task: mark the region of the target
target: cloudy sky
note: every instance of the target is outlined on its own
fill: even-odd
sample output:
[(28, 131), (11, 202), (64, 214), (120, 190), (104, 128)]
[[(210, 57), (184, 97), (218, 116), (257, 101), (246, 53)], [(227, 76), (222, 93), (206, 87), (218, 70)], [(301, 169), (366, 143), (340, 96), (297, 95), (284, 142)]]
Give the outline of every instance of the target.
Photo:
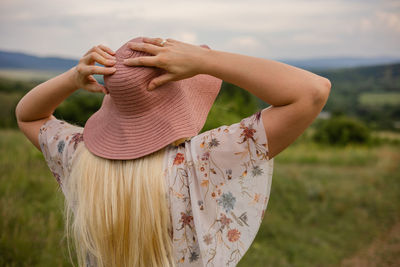
[(115, 50), (128, 40), (138, 36), (172, 38), (196, 44), (207, 44), (214, 49), (273, 59), (288, 58), (292, 59), (322, 57), (349, 56), (365, 57), (386, 56), (400, 57), (400, 0), (394, 0), (273, 0), (147, 0), (143, 1), (123, 0), (0, 0), (0, 50), (27, 52), (42, 56), (55, 56), (79, 58), (94, 45), (105, 44)]

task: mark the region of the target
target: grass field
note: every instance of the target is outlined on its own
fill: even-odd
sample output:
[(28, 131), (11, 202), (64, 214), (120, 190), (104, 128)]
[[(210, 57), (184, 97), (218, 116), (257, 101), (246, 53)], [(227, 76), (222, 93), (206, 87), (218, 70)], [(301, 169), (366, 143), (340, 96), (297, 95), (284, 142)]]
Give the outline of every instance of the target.
[(361, 105), (366, 106), (377, 106), (388, 105), (393, 106), (400, 105), (400, 93), (363, 93), (359, 96), (358, 100)]
[[(339, 266), (344, 260), (358, 255), (391, 229), (400, 220), (400, 146), (386, 145), (374, 147), (352, 146), (338, 148), (316, 145), (301, 138), (275, 158), (273, 181), (269, 205), (262, 225), (252, 246), (238, 266)], [(17, 130), (0, 130), (0, 266), (69, 266), (66, 242), (63, 238), (63, 230), (62, 209), (63, 197), (40, 152), (34, 148)]]

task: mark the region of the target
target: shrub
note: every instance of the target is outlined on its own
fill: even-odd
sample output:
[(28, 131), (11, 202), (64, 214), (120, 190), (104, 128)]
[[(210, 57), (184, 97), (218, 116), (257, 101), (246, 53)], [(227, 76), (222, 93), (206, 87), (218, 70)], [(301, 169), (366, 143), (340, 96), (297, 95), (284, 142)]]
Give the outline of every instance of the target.
[(18, 93), (5, 93), (0, 91), (0, 128), (13, 127), (17, 127), (17, 123), (15, 115), (15, 109), (18, 102), (22, 96), (22, 94)]
[(88, 118), (95, 112), (100, 108), (104, 95), (99, 93), (91, 93), (81, 89), (74, 93), (60, 104), (54, 112), (54, 116), (58, 118), (80, 126), (84, 126)]
[(352, 143), (365, 144), (369, 141), (370, 136), (370, 132), (367, 126), (362, 122), (354, 118), (344, 116), (343, 114), (339, 116), (334, 116), (326, 120), (316, 124), (315, 128), (316, 128), (313, 136), (313, 140), (317, 142), (322, 143), (334, 145), (344, 145)]

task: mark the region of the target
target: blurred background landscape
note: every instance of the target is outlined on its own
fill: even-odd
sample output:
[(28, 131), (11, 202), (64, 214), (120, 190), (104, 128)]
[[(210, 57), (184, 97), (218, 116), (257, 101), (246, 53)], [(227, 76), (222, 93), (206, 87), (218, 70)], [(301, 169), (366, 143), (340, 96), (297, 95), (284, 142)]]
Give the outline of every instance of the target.
[[(360, 266), (376, 262), (378, 266), (395, 266), (391, 263), (400, 263), (400, 112), (400, 63), (386, 62), (377, 65), (376, 58), (370, 64), (354, 59), (333, 59), (335, 66), (328, 66), (331, 60), (286, 62), (312, 71), (330, 79), (332, 84), (330, 98), (320, 115), (296, 142), (276, 157), (271, 198), (263, 224), (255, 241), (239, 266)], [(36, 85), (68, 69), (78, 63), (75, 59), (45, 58), (17, 53), (0, 52), (0, 213), (0, 266), (68, 266), (66, 244), (62, 237), (62, 195), (41, 154), (17, 129), (14, 111), (19, 99)], [(246, 91), (231, 84), (224, 83), (202, 131), (235, 123), (269, 105)], [(60, 105), (55, 112), (55, 117), (83, 126), (88, 117), (100, 107), (103, 96), (81, 90), (76, 92)], [(358, 64), (362, 66), (343, 67), (349, 64)], [(99, 83), (103, 83), (102, 77), (98, 76)]]
[[(242, 267), (287, 266), (400, 266), (400, 3), (395, 0), (355, 0), (351, 1), (339, 0), (313, 1), (300, 0), (264, 1), (254, 0), (244, 1), (168, 1), (154, 0), (138, 3), (123, 0), (109, 1), (101, 0), (71, 1), (61, 9), (58, 1), (42, 0), (31, 4), (18, 0), (3, 0), (0, 6), (0, 158), (0, 266), (70, 266), (62, 214), (64, 198), (41, 153), (18, 130), (14, 112), (16, 105), (22, 96), (37, 85), (67, 70), (77, 64), (79, 58), (92, 46), (103, 43), (115, 50), (132, 37), (141, 36), (172, 38), (196, 44), (205, 43), (214, 49), (273, 59), (307, 70), (328, 78), (332, 85), (330, 96), (323, 110), (309, 128), (290, 146), (275, 157), (270, 199), (262, 225), (252, 245), (238, 266)], [(224, 82), (202, 132), (214, 128), (235, 123), (269, 105), (242, 89)], [(61, 104), (54, 113), (56, 117), (81, 126), (100, 107), (103, 95), (78, 90)], [(102, 76), (95, 77), (102, 84)]]

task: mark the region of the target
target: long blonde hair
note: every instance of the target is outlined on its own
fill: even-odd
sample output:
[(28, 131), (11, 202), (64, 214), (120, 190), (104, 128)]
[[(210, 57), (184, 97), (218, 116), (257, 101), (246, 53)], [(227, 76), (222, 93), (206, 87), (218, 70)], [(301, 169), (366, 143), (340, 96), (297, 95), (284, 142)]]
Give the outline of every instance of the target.
[[(66, 193), (65, 207), (67, 240), (73, 238), (79, 266), (115, 267), (146, 266), (174, 266), (171, 232), (170, 216), (166, 196), (165, 184), (162, 167), (165, 148), (144, 157), (133, 160), (111, 160), (98, 157), (90, 152), (84, 145), (80, 145), (76, 152), (80, 155), (73, 160), (71, 173), (64, 185)], [(70, 247), (68, 240), (68, 251)]]

